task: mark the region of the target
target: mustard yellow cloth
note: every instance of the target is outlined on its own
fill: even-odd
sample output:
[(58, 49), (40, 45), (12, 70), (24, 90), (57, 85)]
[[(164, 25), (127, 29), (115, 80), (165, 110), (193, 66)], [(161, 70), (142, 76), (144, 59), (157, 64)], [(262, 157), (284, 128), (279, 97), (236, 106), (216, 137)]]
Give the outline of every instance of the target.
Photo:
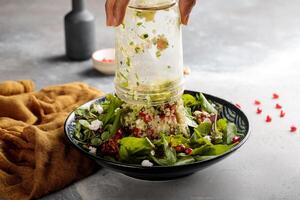
[(62, 85), (47, 87), (38, 92), (34, 92), (34, 83), (28, 79), (21, 81), (7, 81), (0, 84), (0, 196), (5, 199), (11, 200), (26, 199), (34, 199), (42, 196), (48, 193), (62, 188), (73, 182), (89, 175), (96, 170), (96, 164), (82, 154), (71, 145), (65, 137), (63, 128), (65, 120), (69, 112), (87, 101), (103, 95), (103, 93), (96, 90), (83, 83), (73, 83)]

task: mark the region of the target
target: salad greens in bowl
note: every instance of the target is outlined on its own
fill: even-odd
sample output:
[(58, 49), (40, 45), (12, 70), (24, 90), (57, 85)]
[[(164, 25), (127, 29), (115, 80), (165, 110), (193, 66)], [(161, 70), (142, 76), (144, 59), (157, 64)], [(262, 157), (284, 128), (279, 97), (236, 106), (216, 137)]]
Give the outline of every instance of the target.
[(247, 118), (241, 110), (232, 104), (222, 99), (209, 95), (197, 92), (189, 91), (185, 91), (181, 99), (176, 101), (157, 106), (143, 105), (134, 105), (125, 103), (113, 94), (109, 94), (104, 97), (91, 101), (81, 106), (69, 115), (65, 124), (65, 132), (69, 140), (78, 148), (89, 156), (94, 159), (101, 165), (135, 178), (151, 180), (164, 180), (176, 178), (191, 174), (220, 160), (240, 147), (246, 140), (249, 134), (249, 123)]

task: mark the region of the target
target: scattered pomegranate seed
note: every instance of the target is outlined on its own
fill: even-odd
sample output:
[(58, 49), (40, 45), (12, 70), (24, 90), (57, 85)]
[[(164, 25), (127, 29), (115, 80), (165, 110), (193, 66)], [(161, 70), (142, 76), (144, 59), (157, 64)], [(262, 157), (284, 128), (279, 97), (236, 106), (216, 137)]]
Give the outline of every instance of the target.
[(256, 105), (260, 105), (262, 103), (258, 100), (255, 100), (254, 103)]
[(268, 114), (265, 121), (268, 123), (272, 121), (271, 115), (270, 117)]
[(185, 146), (182, 144), (178, 145), (175, 147), (176, 152), (184, 152), (185, 150)]
[(191, 148), (187, 148), (186, 147), (185, 152), (187, 155), (191, 155), (193, 150)]
[(290, 132), (296, 132), (297, 131), (297, 127), (293, 125), (290, 127)]
[(262, 113), (262, 109), (258, 107), (256, 111), (257, 114), (261, 114)]
[(285, 113), (282, 109), (280, 112), (280, 116), (282, 119), (285, 115)]
[(275, 106), (276, 109), (281, 109), (283, 107), (281, 105), (277, 103)]
[(240, 142), (240, 136), (235, 136), (232, 138), (232, 142), (233, 144), (236, 143)]
[(273, 93), (273, 99), (278, 99), (279, 97), (280, 96), (276, 93)]
[(240, 109), (241, 109), (241, 108), (240, 104), (236, 103), (235, 106)]

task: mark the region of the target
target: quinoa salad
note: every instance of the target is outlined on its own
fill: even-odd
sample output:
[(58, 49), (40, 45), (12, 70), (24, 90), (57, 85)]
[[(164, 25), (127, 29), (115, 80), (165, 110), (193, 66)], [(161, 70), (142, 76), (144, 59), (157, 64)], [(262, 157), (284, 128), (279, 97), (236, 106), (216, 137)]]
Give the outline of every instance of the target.
[(176, 101), (157, 106), (143, 105), (136, 105), (125, 103), (116, 96), (111, 94), (107, 95), (104, 101), (95, 103), (86, 108), (80, 108), (75, 111), (75, 128), (72, 133), (73, 137), (80, 146), (90, 153), (104, 158), (110, 160), (118, 162), (141, 165), (145, 167), (158, 166), (170, 166), (187, 164), (211, 158), (224, 153), (240, 142), (243, 136), (237, 132), (237, 128), (235, 124), (220, 116), (220, 105), (215, 105), (208, 101), (201, 92), (195, 96), (188, 94), (183, 94), (181, 99)]

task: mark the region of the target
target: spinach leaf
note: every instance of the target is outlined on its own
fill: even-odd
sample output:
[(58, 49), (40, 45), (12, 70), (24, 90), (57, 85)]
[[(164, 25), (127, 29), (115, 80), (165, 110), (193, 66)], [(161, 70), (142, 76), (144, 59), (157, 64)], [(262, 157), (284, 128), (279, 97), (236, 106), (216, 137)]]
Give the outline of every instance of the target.
[(209, 113), (212, 113), (217, 114), (217, 111), (212, 104), (211, 105), (202, 93), (200, 93), (196, 96), (197, 98), (200, 103), (202, 109)]
[(177, 160), (176, 155), (176, 150), (169, 146), (168, 142), (165, 137), (166, 136), (162, 135), (161, 138), (163, 145), (164, 153), (164, 157), (162, 158), (157, 158), (153, 156), (151, 156), (152, 160), (156, 162), (158, 164), (164, 166), (170, 166), (175, 164)]
[(189, 141), (190, 140), (186, 138), (182, 135), (173, 135), (166, 137), (166, 138), (169, 142), (171, 145), (172, 146), (177, 146), (181, 144), (186, 145), (184, 146), (188, 146)]
[(187, 125), (191, 127), (195, 127), (193, 128), (197, 127), (198, 124), (196, 123), (194, 119), (196, 119), (192, 116), (191, 109), (192, 108), (186, 107), (185, 109), (185, 113), (186, 121)]
[(111, 138), (117, 131), (120, 127), (121, 125), (120, 121), (121, 109), (118, 109), (116, 113), (115, 111), (114, 121), (111, 127), (110, 126), (110, 131), (109, 131), (110, 133)]
[(217, 157), (215, 156), (204, 156), (196, 155), (195, 157), (194, 155), (194, 159), (197, 161), (200, 161), (212, 158)]
[(95, 137), (91, 139), (91, 145), (95, 146), (99, 146), (102, 142), (103, 141), (99, 138)]
[(103, 113), (105, 114), (102, 120), (105, 126), (114, 116), (115, 118), (115, 115), (114, 115), (117, 108), (119, 108), (121, 106), (123, 102), (117, 97), (111, 94), (110, 94), (106, 96), (106, 100), (103, 104)]
[(226, 140), (227, 144), (231, 144), (232, 142), (233, 137), (237, 135), (237, 128), (235, 124), (233, 123), (228, 123), (227, 126), (227, 132), (226, 130), (227, 135)]
[(217, 120), (217, 127), (219, 131), (223, 132), (223, 133), (227, 131), (227, 119), (226, 118), (222, 118), (222, 119)]
[(196, 128), (202, 136), (205, 136), (210, 135), (212, 128), (212, 123), (210, 122), (203, 122), (199, 124)]
[(101, 138), (104, 142), (105, 141), (109, 140), (111, 136), (109, 131), (105, 131), (101, 134)]
[(199, 103), (195, 97), (189, 94), (183, 94), (182, 97), (183, 103), (184, 101), (184, 106), (186, 107), (190, 107), (198, 105)]
[(219, 144), (217, 145), (213, 145), (211, 149), (203, 154), (206, 155), (211, 156), (215, 155), (219, 155), (224, 153), (231, 149), (234, 145), (235, 144), (229, 145), (223, 145)]
[(174, 163), (175, 166), (187, 164), (194, 162), (196, 160), (191, 156), (185, 156), (187, 157), (183, 157), (177, 160), (175, 164)]
[(120, 160), (125, 161), (135, 160), (141, 155), (148, 155), (152, 149), (152, 147), (147, 141), (145, 138), (129, 137), (124, 137), (119, 141), (120, 145), (119, 156), (120, 156)]
[(80, 125), (81, 124), (83, 127), (88, 128), (89, 128), (90, 124), (87, 120), (82, 120), (84, 119), (78, 121)]
[(201, 134), (198, 129), (194, 128), (194, 132), (191, 137), (190, 140), (190, 142), (191, 144), (198, 143), (198, 141), (197, 143), (198, 139), (203, 138)]
[(192, 155), (203, 155), (207, 152), (211, 151), (213, 149), (213, 145), (211, 144), (206, 144), (198, 148), (193, 149)]

